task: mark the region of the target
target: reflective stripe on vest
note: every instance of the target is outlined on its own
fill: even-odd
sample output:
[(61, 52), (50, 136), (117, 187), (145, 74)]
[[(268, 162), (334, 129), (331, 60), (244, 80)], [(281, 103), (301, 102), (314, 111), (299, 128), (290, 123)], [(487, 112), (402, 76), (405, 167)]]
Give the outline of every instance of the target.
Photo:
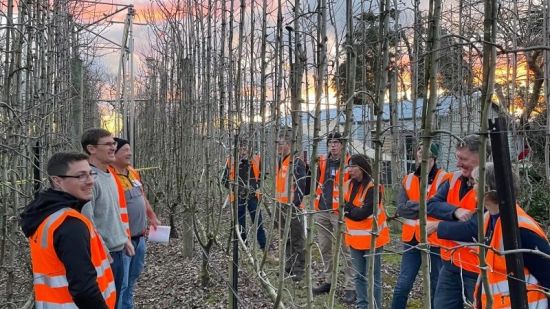
[(42, 234), (41, 244), (42, 248), (47, 248), (48, 244), (48, 234), (52, 224), (56, 221), (62, 216), (64, 215), (65, 209), (60, 209), (52, 214), (48, 217), (45, 224), (44, 231)]
[(36, 301), (35, 304), (35, 308), (38, 309), (78, 309), (78, 307), (74, 304), (63, 304), (48, 302), (40, 301)]
[[(414, 239), (420, 243), (420, 220), (403, 219), (403, 222), (401, 240), (404, 242), (409, 242)], [(419, 202), (420, 194), (420, 179), (413, 173), (406, 175), (402, 182), (406, 193), (409, 200), (416, 202)], [(426, 193), (426, 201), (436, 194), (439, 187), (448, 177), (448, 173), (443, 170), (438, 169), (431, 185), (428, 185)], [(439, 246), (439, 240), (436, 233), (428, 234), (428, 243), (434, 246)], [(429, 216), (427, 218), (428, 222), (432, 222), (441, 221)]]
[[(314, 207), (316, 210), (320, 210), (319, 206), (321, 198), (323, 195), (323, 186), (325, 182), (326, 169), (328, 160), (327, 156), (323, 155), (319, 157), (319, 181), (317, 185), (316, 192), (316, 197), (314, 201)], [(332, 196), (332, 209), (336, 211), (339, 209), (339, 203), (340, 205), (339, 196), (339, 179), (340, 171), (338, 168), (334, 176)], [(349, 173), (345, 170), (343, 178), (344, 184), (349, 178)], [(351, 157), (349, 154), (346, 154), (345, 161), (347, 163)]]
[[(499, 252), (504, 250), (503, 242), (502, 225), (501, 219), (499, 217), (495, 224), (491, 241), (490, 246), (497, 250), (488, 250), (486, 256), (486, 260), (489, 267), (487, 274), (488, 279), (494, 301), (492, 307), (496, 309), (507, 308), (511, 308), (510, 292), (508, 283), (508, 279), (505, 256), (499, 254)], [(524, 272), (526, 285), (527, 297), (529, 308), (548, 308), (548, 300), (544, 293), (537, 291), (541, 288), (537, 279), (524, 266)], [(516, 210), (518, 217), (518, 227), (532, 231), (540, 237), (548, 241), (545, 233), (535, 221), (518, 206), (516, 206)], [(487, 295), (479, 279), (477, 282), (475, 296), (481, 295), (481, 306), (485, 306)], [(489, 225), (490, 214), (486, 213), (484, 217), (484, 228), (487, 229)], [(481, 293), (478, 293), (479, 289), (481, 289)]]
[[(374, 214), (360, 221), (354, 221), (346, 217), (345, 219), (346, 229), (345, 240), (347, 245), (357, 250), (366, 250), (371, 249), (371, 239), (374, 220)], [(390, 240), (389, 229), (386, 222), (387, 217), (384, 209), (382, 200), (380, 200), (377, 209), (377, 233), (376, 237), (375, 248), (379, 248), (387, 244)], [(352, 202), (355, 207), (362, 207), (370, 189), (374, 187), (372, 180), (366, 187), (364, 186), (359, 188)], [(348, 180), (344, 186), (344, 198), (345, 202), (350, 202), (351, 194), (353, 187), (352, 180)], [(383, 187), (380, 185), (380, 192), (383, 192)]]
[[(469, 242), (458, 242), (440, 238), (439, 242), (441, 247), (441, 258), (452, 263), (456, 266), (470, 272), (479, 273), (479, 260), (476, 247), (464, 247), (456, 248), (462, 245), (472, 244)], [(460, 199), (460, 188), (462, 183), (461, 178), (461, 172), (459, 171), (453, 173), (449, 183), (449, 190), (447, 196), (447, 202), (454, 206), (472, 211), (476, 210), (477, 202), (477, 198), (476, 193), (472, 188)], [(450, 248), (454, 248), (453, 250), (449, 250)]]
[(403, 224), (414, 227), (418, 224), (419, 224), (419, 220), (418, 219), (414, 220), (416, 219), (404, 219), (402, 220)]
[[(35, 285), (39, 284), (43, 284), (48, 286), (52, 288), (68, 288), (68, 282), (66, 276), (62, 275), (56, 276), (49, 276), (45, 274), (35, 273), (33, 276)], [(116, 291), (116, 287), (114, 281), (111, 281), (103, 292), (101, 292), (104, 298), (104, 299), (108, 299), (111, 294)], [(99, 277), (103, 276), (106, 269), (110, 269), (110, 263), (106, 259), (101, 267), (96, 267), (97, 276)]]
[[(348, 230), (348, 234), (352, 236), (368, 236), (372, 235), (372, 230), (370, 229), (366, 230)], [(384, 223), (380, 226), (378, 226), (378, 228), (383, 229), (387, 228), (387, 222), (382, 222)]]
[(100, 237), (95, 230), (92, 223), (84, 216), (75, 210), (70, 208), (62, 208), (50, 215), (40, 224), (35, 232), (29, 239), (35, 296), (36, 308), (76, 308), (69, 290), (69, 285), (66, 275), (66, 270), (64, 265), (58, 257), (53, 244), (55, 232), (68, 217), (73, 217), (83, 222), (86, 226), (90, 236), (90, 248), (91, 258), (90, 262), (94, 265), (96, 274), (96, 280), (99, 290), (102, 294), (105, 301), (109, 308), (114, 308), (116, 297), (116, 292), (113, 275), (104, 246)]

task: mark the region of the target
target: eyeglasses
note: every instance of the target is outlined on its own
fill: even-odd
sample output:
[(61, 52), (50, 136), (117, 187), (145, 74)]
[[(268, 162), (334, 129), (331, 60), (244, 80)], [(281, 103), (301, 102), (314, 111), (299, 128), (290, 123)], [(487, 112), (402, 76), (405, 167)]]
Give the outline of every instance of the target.
[(115, 141), (114, 142), (110, 142), (104, 143), (92, 144), (95, 145), (103, 145), (108, 146), (115, 147), (119, 144)]
[(97, 172), (95, 171), (90, 171), (89, 173), (85, 173), (77, 175), (53, 175), (62, 178), (73, 178), (77, 179), (81, 182), (85, 182), (90, 178), (95, 180), (97, 176)]

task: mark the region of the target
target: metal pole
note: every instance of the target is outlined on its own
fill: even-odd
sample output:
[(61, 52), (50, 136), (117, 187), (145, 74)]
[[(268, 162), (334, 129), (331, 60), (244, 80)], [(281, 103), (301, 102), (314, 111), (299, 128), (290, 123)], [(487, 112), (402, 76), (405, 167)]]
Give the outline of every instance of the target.
[[(126, 46), (128, 38), (129, 24), (129, 15), (127, 15), (124, 28), (121, 42), (120, 47), (120, 54), (117, 73), (116, 90), (115, 98), (121, 106), (118, 104), (115, 105), (115, 109), (120, 108), (123, 119), (122, 120), (122, 126), (126, 127), (127, 119), (126, 110), (124, 107), (125, 102), (124, 98), (126, 91), (123, 89), (126, 87), (125, 72)], [(115, 130), (114, 134), (123, 134), (122, 137), (127, 138), (129, 137), (125, 135), (125, 131), (119, 127), (119, 121), (115, 121)]]
[[(238, 211), (239, 181), (239, 165), (240, 161), (238, 157), (238, 144), (239, 140), (238, 139), (239, 135), (235, 134), (234, 140), (233, 153), (233, 161), (228, 162), (233, 165), (234, 175), (233, 183), (231, 186), (232, 189), (231, 192), (234, 198), (233, 205), (233, 214), (232, 227), (233, 243), (232, 250), (233, 248), (232, 257), (232, 275), (231, 282), (232, 280), (231, 303), (231, 309), (237, 309), (238, 281), (238, 266), (239, 262), (238, 245), (238, 236), (237, 232), (238, 218)], [(230, 170), (227, 172), (230, 173)]]
[[(129, 65), (128, 88), (127, 99), (128, 105), (127, 103), (129, 117), (128, 118), (128, 125), (127, 129), (128, 133), (128, 139), (129, 143), (135, 147), (135, 142), (134, 138), (135, 132), (135, 113), (134, 90), (134, 45), (133, 24), (133, 20), (135, 15), (135, 11), (132, 5), (128, 9), (129, 22), (128, 41)], [(135, 152), (132, 152), (132, 161), (135, 165)]]
[[(503, 242), (504, 250), (513, 250), (521, 248), (519, 233), (518, 220), (516, 210), (516, 197), (513, 189), (511, 165), (506, 120), (501, 116), (489, 121), (490, 137), (493, 150), (494, 165), (497, 194), (499, 198), (499, 208), (503, 238)], [(521, 309), (528, 308), (524, 271), (524, 265), (522, 253), (516, 253), (505, 255), (511, 303), (512, 309)]]

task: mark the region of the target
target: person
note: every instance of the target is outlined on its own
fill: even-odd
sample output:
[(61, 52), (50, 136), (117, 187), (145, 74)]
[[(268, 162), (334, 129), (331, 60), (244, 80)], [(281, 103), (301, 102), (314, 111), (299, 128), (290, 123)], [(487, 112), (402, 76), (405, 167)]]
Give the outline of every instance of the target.
[[(248, 209), (252, 224), (255, 224), (257, 215), (257, 223), (256, 236), (259, 246), (262, 251), (266, 249), (266, 236), (263, 224), (262, 215), (260, 210), (258, 210), (259, 193), (261, 174), (261, 159), (259, 155), (249, 156), (248, 141), (242, 140), (239, 147), (238, 180), (236, 189), (238, 193), (238, 221), (240, 228), (242, 240), (247, 240), (246, 221), (246, 210)], [(226, 188), (230, 188), (230, 182), (235, 181), (236, 176), (233, 159), (227, 159), (223, 177), (223, 183)], [(232, 194), (230, 201), (235, 200)]]
[(130, 239), (128, 221), (124, 194), (119, 194), (119, 186), (116, 181), (115, 176), (109, 169), (109, 165), (115, 161), (115, 157), (114, 153), (116, 149), (117, 143), (110, 132), (104, 129), (96, 128), (92, 128), (84, 132), (81, 141), (82, 146), (84, 150), (89, 156), (89, 162), (94, 172), (98, 175), (93, 187), (93, 198), (82, 209), (82, 213), (90, 219), (94, 224), (102, 238), (112, 258), (111, 267), (113, 271), (117, 293), (117, 307), (120, 296), (124, 275), (124, 264), (123, 259), (124, 251), (127, 255), (134, 256), (134, 248)]
[[(306, 185), (306, 171), (305, 162), (297, 156), (291, 154), (292, 129), (286, 128), (279, 133), (277, 140), (277, 149), (278, 155), (276, 167), (276, 199), (279, 203), (280, 207), (278, 208), (281, 237), (284, 238), (284, 228), (286, 220), (290, 220), (290, 233), (285, 244), (285, 272), (290, 275), (293, 281), (301, 281), (304, 275), (305, 257), (305, 233), (301, 207)], [(290, 213), (290, 218), (286, 217)]]
[[(421, 265), (421, 251), (415, 247), (420, 243), (420, 225), (418, 219), (404, 219), (402, 230), (402, 240), (404, 244), (404, 249), (399, 276), (394, 291), (391, 308), (395, 309), (406, 308), (408, 297), (413, 285)], [(422, 145), (421, 142), (417, 148), (416, 155), (417, 168), (414, 172), (407, 175), (403, 178), (402, 185), (399, 191), (397, 199), (397, 211), (399, 215), (406, 214), (409, 208), (413, 208), (413, 212), (417, 211), (420, 195), (420, 174), (421, 172), (420, 161), (422, 157)], [(439, 155), (439, 145), (435, 143), (431, 143), (429, 148), (428, 169), (428, 177), (426, 193), (426, 200), (435, 195), (439, 186), (449, 178), (447, 172), (439, 168), (436, 163), (437, 156)], [(432, 306), (439, 273), (441, 266), (440, 252), (436, 233), (428, 237), (428, 242), (430, 246), (430, 262), (431, 298)], [(428, 216), (428, 221), (434, 221), (434, 218)]]
[[(320, 247), (321, 255), (324, 266), (323, 275), (324, 283), (313, 289), (313, 295), (319, 295), (329, 292), (332, 284), (332, 262), (333, 257), (332, 246), (335, 233), (338, 228), (339, 215), (338, 212), (340, 202), (339, 192), (340, 164), (343, 147), (343, 139), (341, 133), (334, 132), (327, 135), (327, 146), (329, 150), (328, 156), (323, 155), (319, 157), (314, 205), (316, 211), (315, 216), (315, 224), (318, 225), (318, 243)], [(348, 264), (350, 260), (348, 246), (342, 243), (341, 250), (344, 261), (344, 288), (343, 299), (344, 303), (351, 304), (355, 302), (355, 292), (353, 284), (352, 266)], [(344, 182), (349, 179), (349, 173), (345, 171), (343, 177)], [(350, 155), (346, 153), (345, 158), (346, 163), (349, 161)]]
[[(382, 308), (381, 256), (384, 245), (388, 244), (390, 240), (389, 229), (386, 222), (387, 217), (382, 202), (382, 186), (380, 186), (378, 205), (375, 209), (375, 198), (371, 167), (366, 156), (362, 154), (351, 155), (348, 167), (350, 178), (344, 185), (344, 206), (346, 230), (345, 241), (350, 248), (350, 253), (355, 275), (356, 303), (358, 309), (369, 308), (369, 303), (367, 292), (368, 287), (367, 282), (369, 258), (374, 258), (374, 295), (376, 308)], [(373, 233), (377, 235), (374, 248), (371, 247), (371, 238)], [(375, 219), (374, 214), (376, 208), (376, 222), (377, 228), (373, 232), (373, 226)]]
[(85, 154), (70, 152), (55, 153), (48, 161), (47, 168), (51, 188), (39, 193), (33, 201), (28, 205), (20, 216), (20, 224), (23, 232), (29, 240), (31, 258), (34, 281), (35, 303), (36, 308), (108, 308), (113, 309), (115, 305), (116, 293), (113, 274), (109, 264), (109, 260), (101, 239), (90, 220), (80, 213), (84, 204), (92, 198), (92, 190), (96, 174), (89, 165)]
[(144, 267), (146, 247), (146, 242), (144, 237), (147, 227), (147, 218), (155, 230), (160, 223), (145, 194), (140, 173), (131, 166), (132, 152), (131, 146), (127, 140), (120, 138), (113, 138), (117, 144), (115, 152), (115, 160), (112, 164), (113, 169), (117, 182), (121, 184), (124, 192), (128, 217), (131, 239), (135, 253), (132, 257), (126, 254), (123, 255), (124, 275), (120, 294), (119, 309), (134, 308), (134, 287), (136, 282)]
[[(474, 247), (462, 246), (456, 241), (465, 240), (471, 243), (477, 234), (466, 232), (462, 234), (457, 231), (450, 231), (445, 235), (438, 234), (442, 263), (433, 300), (434, 308), (456, 309), (464, 307), (464, 296), (469, 302), (473, 302), (473, 293), (479, 270), (479, 259)], [(478, 135), (467, 135), (456, 146), (457, 167), (459, 170), (451, 174), (448, 181), (439, 186), (437, 193), (427, 201), (427, 215), (440, 220), (449, 221), (467, 221), (473, 214), (477, 206), (476, 193), (473, 189), (472, 171), (479, 165), (479, 150), (482, 145)], [(455, 250), (448, 250), (456, 247), (460, 247)], [(487, 152), (490, 153), (490, 147)]]
[[(499, 198), (496, 191), (496, 184), (495, 169), (492, 162), (487, 162), (485, 166), (485, 189), (484, 202), (486, 211), (484, 216), (485, 244), (492, 248), (486, 252), (487, 273), (493, 299), (493, 308), (511, 308), (507, 276), (505, 256), (498, 253), (504, 251), (502, 225), (499, 210)], [(550, 292), (550, 263), (547, 258), (535, 253), (526, 252), (522, 254), (524, 262), (524, 273), (527, 283), (527, 299), (529, 308), (548, 308), (548, 297), (540, 291)], [(535, 220), (526, 213), (520, 206), (516, 205), (518, 220), (519, 234), (521, 249), (535, 250), (550, 256), (550, 246), (545, 233)], [(473, 233), (477, 233), (477, 219), (474, 215), (470, 220), (464, 222), (433, 222), (428, 225), (427, 229), (442, 235), (459, 230), (469, 230)], [(474, 295), (476, 308), (486, 308), (486, 294), (479, 278)], [(512, 179), (513, 189), (517, 194), (519, 190), (519, 176), (514, 171)], [(476, 167), (472, 174), (475, 180), (479, 179), (479, 171)], [(477, 190), (477, 183), (475, 189)]]

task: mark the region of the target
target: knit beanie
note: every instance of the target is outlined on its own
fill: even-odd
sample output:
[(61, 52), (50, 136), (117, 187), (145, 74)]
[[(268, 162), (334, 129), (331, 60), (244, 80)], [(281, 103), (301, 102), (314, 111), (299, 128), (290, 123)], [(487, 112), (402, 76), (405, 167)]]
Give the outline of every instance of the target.
[(130, 143), (127, 140), (120, 138), (115, 137), (114, 139), (117, 143), (116, 149), (115, 152), (116, 153), (125, 145)]
[[(433, 158), (437, 158), (439, 156), (440, 152), (440, 148), (439, 144), (435, 143), (431, 143), (430, 146), (430, 156)], [(422, 142), (420, 142), (419, 145), (420, 148), (422, 146)]]
[(436, 158), (439, 156), (440, 152), (440, 148), (439, 144), (433, 143), (431, 143), (430, 147), (430, 151), (431, 157)]

